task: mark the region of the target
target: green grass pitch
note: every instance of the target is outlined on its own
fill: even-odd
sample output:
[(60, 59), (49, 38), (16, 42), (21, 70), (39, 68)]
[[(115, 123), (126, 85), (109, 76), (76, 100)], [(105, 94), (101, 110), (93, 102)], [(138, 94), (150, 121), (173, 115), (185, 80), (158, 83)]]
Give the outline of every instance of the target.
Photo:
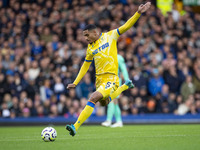
[(65, 126), (53, 126), (57, 131), (58, 135), (56, 141), (52, 142), (44, 142), (40, 137), (41, 132), (45, 126), (15, 127), (0, 127), (0, 150), (80, 150), (143, 150), (200, 150), (200, 125), (194, 125), (126, 125), (122, 128), (106, 128), (99, 125), (96, 126), (86, 125), (81, 126), (76, 136), (71, 137), (65, 129)]

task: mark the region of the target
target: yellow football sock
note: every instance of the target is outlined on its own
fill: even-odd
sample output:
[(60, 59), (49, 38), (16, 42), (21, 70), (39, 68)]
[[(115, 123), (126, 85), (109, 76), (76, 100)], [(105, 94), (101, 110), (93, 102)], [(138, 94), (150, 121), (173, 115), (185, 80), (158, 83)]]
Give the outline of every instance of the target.
[(110, 95), (109, 100), (111, 101), (121, 94), (121, 93), (129, 88), (127, 85), (123, 84), (122, 86), (118, 87), (116, 91), (115, 91), (111, 94)]
[(92, 113), (95, 105), (93, 102), (89, 101), (88, 102), (87, 104), (79, 116), (75, 124), (74, 125), (76, 130), (78, 130), (78, 129), (83, 123), (83, 121), (84, 123), (86, 119), (87, 120)]

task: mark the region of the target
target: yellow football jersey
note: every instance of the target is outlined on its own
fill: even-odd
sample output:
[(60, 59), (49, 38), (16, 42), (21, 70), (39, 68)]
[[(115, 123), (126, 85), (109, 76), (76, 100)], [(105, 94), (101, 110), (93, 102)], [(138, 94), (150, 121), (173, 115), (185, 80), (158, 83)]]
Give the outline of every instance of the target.
[(102, 74), (109, 73), (113, 74), (118, 75), (118, 68), (117, 49), (117, 41), (120, 35), (119, 31), (117, 28), (106, 33), (102, 33), (99, 38), (99, 39), (94, 42), (90, 44), (88, 44), (85, 61), (90, 62), (94, 59), (96, 72), (96, 75), (100, 75)]

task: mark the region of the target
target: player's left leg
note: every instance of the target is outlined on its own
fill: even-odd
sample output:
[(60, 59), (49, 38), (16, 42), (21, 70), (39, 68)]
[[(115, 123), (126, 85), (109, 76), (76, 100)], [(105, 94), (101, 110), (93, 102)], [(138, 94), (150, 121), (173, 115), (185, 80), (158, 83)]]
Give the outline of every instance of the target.
[(92, 113), (95, 105), (97, 101), (98, 102), (101, 98), (102, 100), (103, 96), (100, 92), (96, 91), (91, 95), (91, 96), (87, 103), (87, 104), (79, 116), (75, 124), (65, 126), (67, 127), (65, 128), (69, 131), (70, 135), (74, 136), (76, 133), (76, 132), (81, 125), (86, 121), (84, 120), (87, 120)]

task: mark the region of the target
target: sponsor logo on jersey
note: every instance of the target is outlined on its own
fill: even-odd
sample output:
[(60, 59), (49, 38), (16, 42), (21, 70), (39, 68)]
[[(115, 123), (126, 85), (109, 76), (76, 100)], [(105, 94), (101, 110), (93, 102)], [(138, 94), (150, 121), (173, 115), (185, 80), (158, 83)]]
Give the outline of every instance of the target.
[(109, 43), (108, 42), (104, 44), (103, 45), (96, 49), (91, 53), (94, 55), (98, 53), (98, 52), (103, 50), (108, 47), (109, 47)]

